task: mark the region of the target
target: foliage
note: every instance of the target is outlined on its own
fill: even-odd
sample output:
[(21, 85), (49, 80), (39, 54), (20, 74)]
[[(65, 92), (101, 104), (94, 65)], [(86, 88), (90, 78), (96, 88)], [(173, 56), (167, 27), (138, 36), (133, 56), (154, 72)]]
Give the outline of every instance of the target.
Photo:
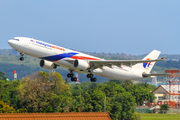
[(150, 101), (154, 99), (154, 96), (150, 92), (150, 85), (146, 84), (134, 84), (130, 81), (126, 81), (117, 84), (116, 81), (111, 81), (103, 83), (97, 83), (83, 82), (79, 84), (69, 84), (68, 79), (64, 81), (61, 75), (57, 72), (52, 72), (48, 73), (46, 72), (40, 71), (28, 76), (21, 79), (23, 80), (10, 81), (0, 80), (0, 96), (3, 101), (8, 102), (16, 109), (16, 112), (27, 112), (25, 110), (32, 113), (37, 112), (100, 112), (107, 111), (110, 115), (112, 119), (140, 119), (135, 113), (135, 104), (142, 105), (144, 100)]
[(111, 107), (111, 113), (113, 118), (118, 119), (122, 119), (120, 120), (126, 119), (130, 119), (132, 118), (135, 111), (135, 101), (131, 94), (127, 92), (123, 92), (123, 93), (117, 95), (112, 98)]
[(4, 100), (6, 102), (10, 101), (11, 105), (15, 107), (13, 108), (19, 109), (17, 108), (21, 108), (17, 106), (19, 105), (17, 93), (17, 89), (20, 84), (20, 81), (18, 80), (14, 81), (10, 81), (0, 80), (0, 100)]
[(149, 88), (150, 91), (152, 91), (157, 88), (155, 87), (157, 86), (145, 83), (136, 83), (138, 84), (134, 84), (140, 87), (144, 87)]
[(125, 81), (125, 82), (121, 84), (123, 88), (125, 88), (126, 91), (131, 93), (134, 98), (135, 98), (137, 106), (138, 105), (143, 105), (143, 101), (153, 102), (153, 101), (155, 98), (154, 93), (153, 95), (150, 91), (149, 85), (147, 84), (143, 84), (145, 85), (139, 86), (137, 83), (137, 85), (132, 83), (132, 81)]
[(0, 71), (0, 80), (6, 80), (7, 76), (6, 78), (5, 73)]
[(162, 113), (166, 113), (169, 109), (169, 106), (166, 104), (164, 104), (160, 106), (160, 108), (162, 112)]
[(0, 113), (26, 113), (27, 111), (27, 109), (23, 109), (23, 108), (17, 110), (12, 107), (14, 106), (10, 106), (10, 102), (8, 101), (7, 103), (3, 101), (0, 101)]
[(49, 105), (45, 110), (44, 112), (49, 113), (53, 112), (53, 110), (52, 106)]
[(110, 82), (115, 82), (117, 84), (121, 84), (125, 82), (125, 80), (112, 80), (111, 78)]
[(141, 120), (141, 117), (139, 113), (135, 112), (133, 116), (132, 115), (132, 120)]
[[(63, 108), (69, 105), (71, 100), (70, 95), (71, 95), (69, 87), (62, 79), (62, 76), (58, 73), (52, 72), (49, 74), (45, 72), (39, 71), (41, 72), (34, 73), (33, 75), (23, 78), (20, 85), (18, 89), (19, 98), (21, 102), (21, 105), (26, 106), (29, 112), (38, 112), (49, 111), (47, 112), (57, 111), (60, 109), (58, 108)], [(50, 109), (52, 108), (55, 108), (55, 110)]]
[(16, 110), (11, 106), (10, 105), (9, 101), (8, 103), (1, 101), (0, 102), (0, 113), (16, 113)]

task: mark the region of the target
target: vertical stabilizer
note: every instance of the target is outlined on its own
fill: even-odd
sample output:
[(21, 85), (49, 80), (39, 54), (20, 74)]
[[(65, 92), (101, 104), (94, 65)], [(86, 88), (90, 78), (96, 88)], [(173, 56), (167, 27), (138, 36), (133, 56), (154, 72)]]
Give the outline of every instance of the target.
[[(147, 62), (145, 63), (139, 63), (131, 67), (133, 68), (140, 69), (144, 71), (144, 72), (148, 74), (148, 72), (149, 74), (152, 69), (155, 63), (156, 62)], [(153, 60), (158, 58), (161, 52), (156, 50), (153, 50), (152, 52), (148, 54), (145, 58), (142, 59), (144, 60)]]

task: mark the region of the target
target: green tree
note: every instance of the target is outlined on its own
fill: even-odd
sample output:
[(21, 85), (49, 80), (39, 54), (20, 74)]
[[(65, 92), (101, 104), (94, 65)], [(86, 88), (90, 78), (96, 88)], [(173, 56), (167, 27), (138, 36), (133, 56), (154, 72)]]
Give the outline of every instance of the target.
[(0, 99), (6, 102), (10, 101), (11, 105), (16, 109), (21, 108), (19, 105), (19, 103), (17, 93), (17, 88), (19, 87), (20, 83), (20, 81), (18, 80), (14, 81), (10, 81), (0, 80)]
[(124, 87), (127, 91), (130, 87), (131, 89), (133, 85), (133, 82), (130, 80), (126, 80), (123, 84), (122, 82), (123, 89)]
[(17, 110), (12, 107), (14, 106), (10, 106), (10, 102), (8, 101), (9, 102), (0, 101), (0, 113), (26, 113), (27, 111), (27, 109), (23, 109), (23, 108)]
[(68, 111), (68, 108), (70, 108), (72, 99), (69, 84), (65, 83), (65, 82), (60, 74), (56, 72), (52, 72), (49, 74), (45, 72), (39, 71), (41, 72), (34, 73), (33, 75), (23, 78), (20, 85), (18, 89), (19, 93), (19, 98), (21, 102), (21, 105), (26, 106), (29, 112), (42, 112), (47, 111), (51, 112), (53, 109), (53, 112), (57, 112), (62, 110)]
[(101, 90), (95, 89), (93, 90), (92, 90), (88, 93), (86, 93), (84, 97), (85, 99), (85, 106), (84, 111), (89, 112), (100, 112), (104, 111), (104, 101), (105, 95)]
[(53, 110), (51, 106), (50, 105), (46, 108), (45, 112), (48, 113), (54, 112), (53, 111)]
[(156, 98), (155, 97), (150, 91), (150, 85), (146, 84), (141, 84), (143, 85), (139, 84), (134, 84), (130, 81), (125, 81), (125, 82), (121, 84), (124, 89), (128, 92), (131, 93), (134, 98), (135, 98), (137, 106), (138, 105), (143, 105), (143, 102), (145, 101), (154, 102), (152, 101)]
[(117, 84), (121, 84), (125, 82), (125, 80), (111, 80), (108, 82), (115, 82)]
[(119, 94), (118, 94), (112, 98), (111, 103), (111, 117), (115, 119), (126, 120), (127, 120), (131, 119), (134, 114), (135, 110), (135, 101), (133, 97), (130, 93), (126, 92), (124, 92)]
[(62, 107), (67, 107), (69, 103), (70, 105), (71, 98), (68, 96), (72, 96), (71, 95), (69, 87), (62, 78), (62, 77), (59, 73), (53, 72), (49, 74), (45, 72), (39, 71), (41, 72), (34, 73), (33, 75), (23, 78), (20, 85), (18, 89), (19, 96), (20, 102), (21, 100), (21, 105), (26, 106), (29, 112), (41, 112), (46, 111), (47, 107), (49, 110), (48, 106), (50, 106), (54, 109), (52, 110), (55, 111), (60, 107), (59, 109)]
[(120, 93), (122, 93), (126, 91), (123, 87), (119, 85), (114, 82), (108, 82), (103, 84), (102, 84), (98, 86), (98, 89), (102, 90), (105, 94), (107, 97), (111, 98), (116, 95)]
[(149, 84), (145, 83), (138, 83), (136, 84), (135, 85), (135, 86), (144, 87), (148, 88), (151, 92), (152, 91), (157, 88), (155, 87), (157, 86)]
[(16, 113), (16, 111), (11, 105), (10, 107), (10, 102), (8, 101), (7, 103), (3, 101), (0, 101), (0, 113)]
[(84, 108), (84, 95), (83, 97), (84, 92), (82, 88), (78, 83), (77, 85), (75, 85), (71, 87), (72, 99), (72, 105), (74, 109), (77, 108)]
[(51, 90), (54, 91), (55, 94), (60, 95), (66, 95), (71, 96), (71, 94), (69, 84), (66, 83), (63, 79), (61, 75), (57, 72), (51, 72), (49, 76), (48, 80), (50, 80), (51, 84)]
[(7, 76), (6, 78), (5, 73), (0, 71), (0, 80), (6, 80)]
[(164, 104), (160, 106), (161, 111), (164, 113), (165, 113), (169, 110), (169, 106), (166, 104)]

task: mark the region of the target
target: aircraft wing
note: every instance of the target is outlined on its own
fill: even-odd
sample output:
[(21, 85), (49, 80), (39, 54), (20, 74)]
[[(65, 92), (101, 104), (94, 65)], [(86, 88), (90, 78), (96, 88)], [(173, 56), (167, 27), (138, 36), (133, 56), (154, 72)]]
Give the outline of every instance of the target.
[(92, 68), (97, 68), (105, 66), (111, 67), (113, 65), (125, 65), (130, 66), (135, 64), (140, 63), (152, 62), (161, 61), (165, 59), (165, 57), (163, 57), (159, 59), (149, 60), (104, 60), (100, 61), (94, 60), (89, 61), (90, 65), (94, 67)]

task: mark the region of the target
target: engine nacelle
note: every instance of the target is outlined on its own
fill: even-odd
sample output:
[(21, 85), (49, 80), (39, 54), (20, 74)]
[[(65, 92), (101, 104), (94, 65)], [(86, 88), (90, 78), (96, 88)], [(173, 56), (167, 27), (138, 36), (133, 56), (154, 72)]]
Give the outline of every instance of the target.
[(77, 69), (82, 71), (83, 69), (83, 71), (89, 69), (90, 67), (89, 63), (87, 61), (81, 60), (75, 60), (74, 63), (74, 67), (77, 68)]
[(44, 60), (41, 60), (40, 63), (40, 67), (51, 70), (54, 69), (58, 68), (57, 67), (57, 65), (52, 62)]

